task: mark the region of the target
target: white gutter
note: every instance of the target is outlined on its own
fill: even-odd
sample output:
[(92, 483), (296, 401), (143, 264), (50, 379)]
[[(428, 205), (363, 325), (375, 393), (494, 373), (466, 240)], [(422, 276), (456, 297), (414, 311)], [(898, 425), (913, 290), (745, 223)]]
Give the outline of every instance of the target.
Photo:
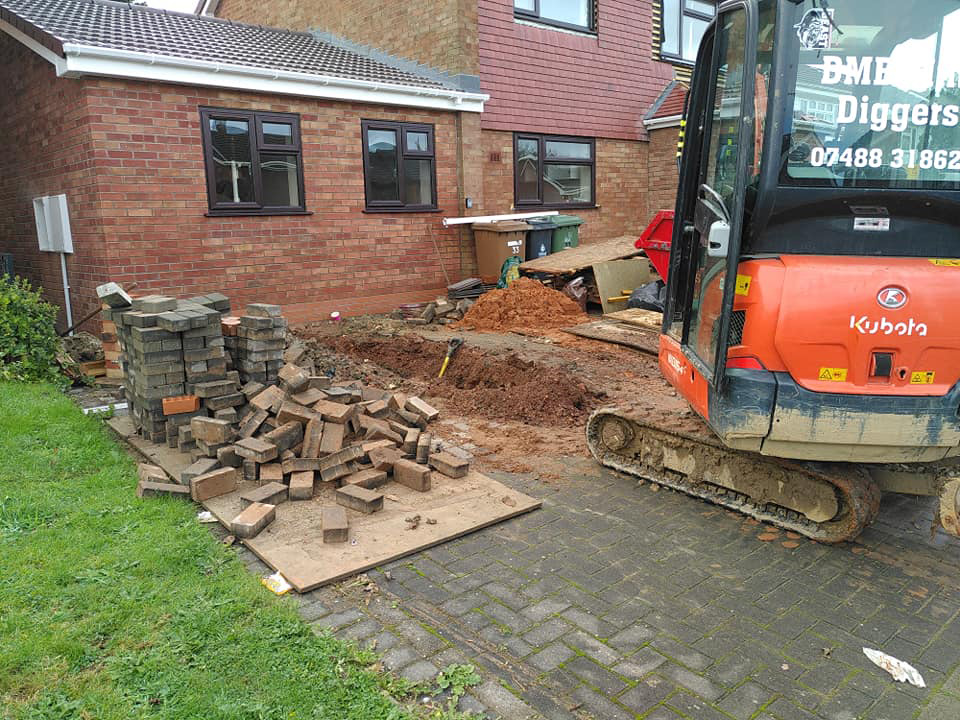
[(36, 41), (5, 21), (0, 20), (0, 31), (4, 32), (52, 64), (55, 68), (58, 76), (66, 72), (66, 60), (53, 51)]
[(63, 47), (66, 58), (66, 72), (57, 74), (73, 77), (84, 75), (97, 75), (281, 94), (337, 100), (467, 112), (481, 112), (490, 95), (442, 89), (390, 84), (324, 75), (317, 75), (114, 49), (65, 43)]
[(560, 213), (557, 211), (542, 211), (531, 213), (521, 213), (497, 215), (450, 218), (442, 218), (442, 225), (445, 227), (476, 223), (487, 223), (511, 220), (519, 220), (537, 217), (555, 216)]
[(683, 119), (683, 115), (675, 115), (660, 118), (656, 118), (649, 120), (645, 120), (643, 124), (647, 130), (654, 130), (675, 127), (679, 127)]
[(63, 43), (64, 59), (7, 23), (0, 20), (0, 31), (5, 32), (52, 64), (58, 76), (71, 77), (93, 75), (230, 89), (346, 101), (465, 112), (482, 112), (489, 95), (444, 89), (392, 84), (324, 75), (309, 74), (107, 48)]

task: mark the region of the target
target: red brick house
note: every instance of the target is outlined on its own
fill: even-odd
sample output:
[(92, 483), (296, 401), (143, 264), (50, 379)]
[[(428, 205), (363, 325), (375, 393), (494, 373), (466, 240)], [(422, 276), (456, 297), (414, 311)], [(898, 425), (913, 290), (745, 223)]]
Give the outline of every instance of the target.
[(254, 0), (201, 0), (197, 12), (238, 21), (258, 22), (311, 32), (328, 41), (373, 56), (405, 59), (421, 73), (439, 73), (460, 88), (490, 95), (482, 114), (464, 125), (462, 139), (466, 192), (474, 201), (474, 211), (489, 214), (545, 208), (574, 213), (586, 219), (580, 235), (586, 242), (642, 231), (648, 218), (666, 201), (661, 185), (676, 184), (676, 124), (649, 131), (643, 121), (674, 77), (688, 78), (701, 36), (715, 12), (715, 0), (421, 0), (415, 3), (385, 3), (380, 0), (280, 0), (267, 4)]
[(443, 227), (441, 217), (559, 208), (583, 216), (585, 242), (641, 231), (651, 213), (672, 200), (676, 128), (648, 131), (644, 121), (676, 71), (689, 67), (689, 48), (711, 3), (700, 0), (645, 0), (633, 4), (610, 0), (425, 0), (418, 4), (359, 0), (287, 0), (270, 3), (235, 0), (206, 3), (204, 16), (171, 13), (104, 0), (0, 0), (0, 144), (0, 253), (12, 254), (15, 272), (43, 285), (52, 302), (63, 304), (59, 257), (39, 252), (32, 203), (37, 196), (67, 194), (74, 249), (67, 262), (74, 318), (95, 307), (94, 287), (108, 279), (182, 297), (221, 290), (239, 304), (255, 299), (283, 304), (292, 320), (312, 319), (335, 309), (345, 313), (390, 309), (400, 302), (427, 299), (476, 269), (470, 230)]

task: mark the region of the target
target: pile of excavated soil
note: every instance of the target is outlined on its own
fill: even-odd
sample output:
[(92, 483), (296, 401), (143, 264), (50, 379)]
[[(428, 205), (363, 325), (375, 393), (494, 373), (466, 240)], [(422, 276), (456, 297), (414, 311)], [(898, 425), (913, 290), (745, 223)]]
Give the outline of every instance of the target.
[(507, 420), (531, 424), (553, 424), (569, 426), (581, 424), (604, 396), (589, 390), (580, 379), (563, 370), (524, 360), (514, 354), (496, 355), (467, 347), (461, 348), (450, 364), (442, 380), (436, 379), (447, 350), (447, 345), (409, 336), (388, 338), (341, 336), (313, 339), (317, 343), (326, 345), (337, 354), (367, 361), (364, 367), (374, 364), (402, 377), (421, 381), (424, 385), (423, 395), (448, 399), (450, 408), (465, 416), (473, 415), (494, 420)]
[(545, 329), (571, 326), (583, 323), (588, 319), (577, 303), (562, 293), (544, 286), (533, 279), (521, 277), (506, 289), (494, 290), (480, 296), (464, 317), (460, 326), (487, 331), (502, 331), (514, 328), (536, 328)]

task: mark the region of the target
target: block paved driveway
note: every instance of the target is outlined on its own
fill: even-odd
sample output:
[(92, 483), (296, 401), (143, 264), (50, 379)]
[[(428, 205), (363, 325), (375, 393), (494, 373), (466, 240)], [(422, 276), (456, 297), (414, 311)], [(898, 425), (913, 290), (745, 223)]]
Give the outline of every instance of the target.
[[(303, 619), (364, 645), (374, 643), (386, 666), (413, 680), (428, 680), (451, 662), (475, 663), (484, 681), (462, 700), (461, 708), (504, 718), (627, 718), (711, 720), (725, 718), (927, 720), (960, 719), (960, 543), (941, 534), (930, 540), (931, 500), (891, 496), (885, 500), (880, 521), (853, 544), (832, 548), (780, 535), (770, 543), (758, 539), (765, 529), (707, 504), (606, 471), (587, 459), (565, 459), (569, 480), (549, 484), (527, 476), (490, 473), (496, 478), (543, 500), (543, 509), (369, 572), (380, 588), (368, 605), (356, 582), (323, 589), (301, 596)], [(862, 655), (862, 646), (878, 648), (915, 665), (927, 681), (927, 690), (896, 683)], [(259, 571), (267, 570), (244, 549), (247, 564)]]

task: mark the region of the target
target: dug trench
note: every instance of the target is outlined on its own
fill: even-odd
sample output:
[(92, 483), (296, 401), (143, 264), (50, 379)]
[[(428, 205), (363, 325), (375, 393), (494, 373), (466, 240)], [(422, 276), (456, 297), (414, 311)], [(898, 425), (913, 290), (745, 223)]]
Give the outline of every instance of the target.
[(589, 386), (582, 378), (569, 371), (524, 358), (510, 351), (500, 353), (463, 346), (454, 356), (441, 380), (437, 376), (447, 352), (447, 344), (423, 339), (415, 335), (329, 334), (299, 332), (320, 372), (333, 372), (336, 379), (361, 381), (381, 387), (395, 386), (403, 391), (414, 392), (436, 404), (444, 412), (440, 424), (452, 442), (470, 442), (485, 465), (522, 473), (540, 465), (536, 458), (563, 455), (587, 456), (583, 430), (591, 411), (605, 402), (607, 394)]

